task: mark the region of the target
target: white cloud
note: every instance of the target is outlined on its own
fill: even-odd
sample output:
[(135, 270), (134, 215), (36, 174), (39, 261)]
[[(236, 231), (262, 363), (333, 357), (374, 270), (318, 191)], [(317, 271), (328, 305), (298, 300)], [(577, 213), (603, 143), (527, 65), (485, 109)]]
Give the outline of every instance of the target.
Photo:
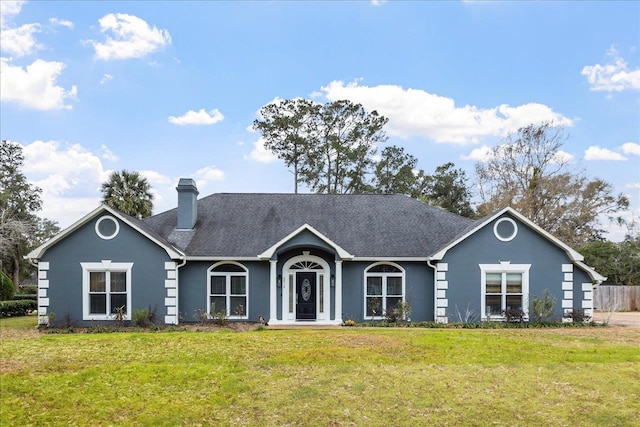
[(567, 152), (560, 150), (555, 153), (555, 154), (553, 158), (553, 162), (557, 164), (564, 164), (572, 162), (574, 160), (574, 156), (571, 154)]
[(0, 73), (0, 100), (16, 102), (24, 107), (40, 110), (72, 109), (71, 105), (64, 104), (66, 99), (75, 99), (77, 95), (77, 88), (74, 84), (69, 91), (57, 85), (57, 79), (64, 67), (64, 63), (38, 59), (24, 69), (20, 66), (15, 66), (10, 63), (10, 59), (1, 58)]
[(106, 160), (113, 161), (111, 162), (116, 162), (118, 161), (118, 157), (105, 145), (101, 145), (102, 156), (101, 157)]
[(547, 121), (553, 122), (559, 125), (572, 126), (574, 121), (554, 111), (546, 105), (535, 103), (526, 104), (514, 107), (504, 104), (488, 109), (484, 109), (468, 105), (457, 107), (453, 99), (433, 94), (417, 89), (406, 89), (396, 85), (381, 85), (373, 87), (359, 85), (357, 81), (347, 84), (341, 81), (334, 81), (321, 89), (329, 101), (347, 99), (361, 104), (368, 110), (375, 110), (390, 119), (386, 129), (389, 135), (405, 138), (418, 136), (442, 143), (467, 144), (479, 142), (482, 137), (493, 136), (503, 136), (529, 124)]
[(42, 189), (43, 211), (39, 214), (43, 217), (58, 221), (61, 226), (65, 227), (71, 224), (100, 204), (101, 196), (99, 190), (101, 183), (108, 179), (109, 171), (104, 170), (100, 157), (78, 144), (66, 144), (56, 141), (36, 141), (23, 146), (23, 152), (25, 159), (23, 171), (28, 180)]
[(147, 22), (142, 19), (132, 15), (119, 13), (106, 15), (99, 20), (101, 32), (108, 33), (104, 42), (100, 42), (93, 40), (87, 40), (86, 43), (91, 44), (95, 50), (95, 57), (100, 60), (124, 59), (139, 58), (156, 51), (165, 46), (171, 44), (171, 37), (168, 31), (159, 29), (155, 26), (151, 27)]
[(140, 175), (146, 178), (151, 187), (150, 191), (154, 197), (153, 204), (155, 205), (153, 210), (154, 214), (168, 210), (176, 205), (171, 202), (175, 203), (176, 194), (174, 180), (171, 178), (156, 171), (150, 170), (139, 171)]
[(371, 0), (371, 4), (374, 6), (381, 6), (383, 4), (387, 2), (387, 0)]
[[(486, 162), (490, 160), (494, 157), (494, 152), (492, 148), (486, 145), (484, 145), (471, 151), (470, 155), (463, 155), (460, 157), (464, 160), (473, 160), (479, 162)], [(555, 155), (551, 162), (559, 164), (561, 163), (564, 164), (569, 163), (573, 161), (574, 157), (573, 155), (564, 151), (560, 150)], [(502, 153), (502, 146), (498, 146), (498, 153)]]
[(460, 157), (464, 160), (472, 160), (482, 162), (486, 162), (492, 158), (492, 150), (488, 145), (483, 145), (483, 146), (473, 149), (469, 155), (463, 155)]
[(638, 183), (632, 183), (626, 184), (625, 188), (640, 189), (640, 182)]
[(622, 151), (626, 154), (640, 155), (640, 144), (635, 143), (631, 142), (627, 142), (622, 145)]
[(16, 15), (20, 13), (22, 6), (26, 1), (6, 1), (2, 0), (4, 1), (0, 1), (0, 25), (4, 27), (11, 18)]
[(104, 85), (105, 84), (113, 79), (113, 75), (109, 74), (104, 74), (103, 78), (101, 79), (99, 83), (100, 85)]
[(50, 18), (49, 21), (52, 25), (57, 26), (61, 26), (65, 27), (69, 29), (73, 29), (74, 25), (72, 21), (67, 20), (63, 20), (55, 17), (54, 18)]
[(201, 190), (206, 186), (209, 181), (224, 181), (224, 172), (214, 166), (207, 166), (196, 171), (195, 176), (196, 184), (199, 190)]
[(628, 159), (619, 153), (612, 151), (608, 149), (597, 146), (590, 146), (585, 152), (585, 160), (603, 160), (620, 161), (624, 161)]
[(3, 51), (17, 57), (26, 56), (43, 47), (37, 43), (34, 37), (34, 34), (40, 32), (40, 25), (36, 23), (32, 23), (30, 24), (25, 24), (16, 28), (7, 28), (3, 27), (0, 32), (0, 45)]
[(611, 47), (606, 54), (610, 58), (608, 63), (603, 65), (599, 64), (584, 66), (580, 74), (586, 77), (590, 85), (590, 90), (595, 91), (617, 92), (629, 89), (640, 89), (640, 68), (629, 69), (627, 62), (619, 56), (615, 48)]
[(264, 138), (260, 138), (253, 143), (253, 150), (244, 158), (256, 161), (260, 163), (271, 163), (279, 161), (278, 157), (264, 147)]
[(224, 118), (223, 114), (217, 109), (213, 109), (208, 112), (201, 108), (198, 112), (191, 110), (179, 117), (173, 116), (169, 116), (168, 121), (171, 123), (178, 125), (210, 125), (222, 121)]

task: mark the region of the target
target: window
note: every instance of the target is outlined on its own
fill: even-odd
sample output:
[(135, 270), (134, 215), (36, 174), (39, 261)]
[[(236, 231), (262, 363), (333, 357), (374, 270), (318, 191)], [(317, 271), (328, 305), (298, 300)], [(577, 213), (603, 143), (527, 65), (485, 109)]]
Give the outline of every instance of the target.
[(482, 302), (481, 307), (483, 320), (493, 319), (497, 320), (505, 318), (504, 312), (508, 310), (519, 310), (523, 312), (526, 319), (528, 312), (528, 290), (529, 272), (530, 264), (512, 265), (508, 262), (502, 262), (501, 264), (491, 265), (480, 265), (482, 273)]
[(219, 312), (224, 311), (226, 316), (231, 318), (248, 319), (248, 274), (246, 269), (242, 265), (234, 263), (215, 264), (209, 271), (208, 297), (209, 303), (207, 310), (208, 315), (212, 317)]
[(111, 216), (105, 215), (100, 218), (96, 221), (95, 228), (96, 233), (101, 239), (108, 240), (112, 239), (117, 236), (119, 230), (119, 226), (118, 222), (115, 218)]
[(365, 309), (366, 317), (371, 318), (381, 318), (386, 311), (395, 308), (399, 302), (404, 300), (404, 272), (400, 267), (390, 264), (376, 264), (365, 270)]
[(109, 261), (103, 261), (99, 263), (81, 263), (83, 271), (83, 320), (115, 320), (118, 311), (121, 307), (126, 320), (131, 318), (131, 270), (134, 263), (113, 263)]

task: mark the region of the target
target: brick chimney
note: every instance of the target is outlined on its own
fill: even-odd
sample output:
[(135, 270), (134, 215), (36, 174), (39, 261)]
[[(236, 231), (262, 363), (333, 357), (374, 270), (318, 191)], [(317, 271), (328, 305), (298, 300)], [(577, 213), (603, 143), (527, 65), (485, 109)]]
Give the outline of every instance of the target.
[(190, 178), (181, 178), (176, 189), (178, 193), (178, 202), (177, 225), (177, 229), (193, 229), (197, 219), (197, 197), (199, 193), (195, 181)]

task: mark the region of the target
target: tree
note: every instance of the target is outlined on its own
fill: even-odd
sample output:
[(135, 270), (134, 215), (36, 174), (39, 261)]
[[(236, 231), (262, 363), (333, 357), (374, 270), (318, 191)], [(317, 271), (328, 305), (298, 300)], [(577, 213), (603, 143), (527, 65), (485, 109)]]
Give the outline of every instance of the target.
[[(42, 207), (41, 195), (41, 189), (28, 183), (21, 169), (24, 163), (22, 148), (19, 144), (2, 139), (0, 146), (0, 258), (2, 269), (10, 276), (16, 290), (24, 275), (32, 267), (23, 259), (23, 255), (60, 230), (55, 222), (38, 218), (36, 214)], [(45, 229), (44, 224), (48, 224)]]
[(261, 108), (259, 114), (262, 119), (253, 121), (253, 130), (261, 132), (265, 148), (273, 152), (276, 156), (284, 161), (287, 167), (293, 166), (294, 184), (294, 192), (298, 194), (298, 185), (300, 181), (299, 171), (308, 161), (307, 155), (311, 141), (311, 134), (316, 131), (315, 127), (316, 123), (315, 119), (319, 114), (320, 105), (304, 99), (294, 99), (270, 103)]
[(418, 159), (411, 154), (405, 153), (404, 148), (395, 146), (389, 146), (382, 150), (381, 157), (375, 166), (374, 175), (372, 184), (374, 192), (385, 194), (406, 194), (416, 198), (422, 193), (425, 176), (422, 170), (416, 170)]
[(425, 187), (422, 193), (424, 200), (428, 203), (442, 208), (456, 214), (467, 217), (473, 217), (475, 213), (471, 205), (471, 192), (467, 185), (468, 179), (465, 172), (461, 169), (455, 169), (455, 163), (448, 162), (436, 168), (435, 174), (427, 177)]
[(598, 179), (589, 179), (580, 172), (570, 170), (568, 157), (560, 150), (566, 137), (563, 129), (549, 122), (522, 127), (514, 134), (508, 135), (503, 144), (493, 149), (489, 161), (485, 163), (477, 162), (476, 167), (479, 192), (482, 202), (478, 208), (479, 215), (488, 214), (507, 206), (512, 206), (537, 224), (571, 246), (581, 246), (587, 242), (601, 238), (604, 232), (599, 223), (599, 216), (606, 215), (613, 219), (616, 213), (628, 207), (628, 199), (622, 195), (615, 196), (610, 184)]
[(299, 183), (304, 183), (313, 191), (320, 193), (355, 193), (371, 191), (369, 180), (373, 167), (373, 158), (378, 144), (387, 140), (383, 128), (387, 120), (375, 111), (367, 113), (361, 105), (344, 100), (336, 101), (322, 105), (306, 100), (297, 99), (280, 101), (265, 106), (259, 111), (262, 119), (254, 121), (253, 128), (261, 132), (265, 148), (276, 154), (289, 167), (293, 167), (295, 189), (297, 193)]
[(322, 106), (319, 115), (315, 117), (316, 124), (310, 146), (308, 167), (304, 168), (302, 172), (304, 182), (314, 191), (321, 193), (343, 194), (368, 192), (371, 188), (367, 178), (373, 167), (373, 156), (377, 150), (377, 144), (384, 142), (387, 138), (383, 128), (389, 119), (379, 115), (376, 111), (368, 112), (359, 104), (355, 104), (347, 100), (339, 100)]
[(601, 274), (608, 278), (605, 283), (611, 284), (640, 285), (640, 236), (636, 236), (635, 238), (629, 237), (622, 242), (601, 241), (601, 240), (588, 243), (580, 248), (580, 253), (584, 256), (584, 260), (586, 264), (592, 267)]
[(154, 197), (147, 179), (143, 177), (136, 171), (130, 172), (125, 169), (120, 172), (113, 171), (108, 180), (101, 185), (101, 191), (103, 194), (103, 203), (126, 214), (140, 219), (151, 216), (153, 208), (153, 201)]

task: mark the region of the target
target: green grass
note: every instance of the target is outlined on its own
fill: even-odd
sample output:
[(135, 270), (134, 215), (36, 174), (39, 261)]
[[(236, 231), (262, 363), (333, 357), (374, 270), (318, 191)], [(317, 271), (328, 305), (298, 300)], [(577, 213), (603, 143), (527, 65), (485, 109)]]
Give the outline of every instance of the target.
[(204, 425), (315, 426), (358, 425), (370, 426), (475, 425), (638, 425), (640, 410), (640, 329), (614, 328), (491, 330), (463, 330), (347, 328), (334, 330), (167, 332), (147, 332), (84, 334), (44, 334), (33, 331), (34, 323), (16, 319), (0, 319), (2, 338), (0, 353), (1, 408), (0, 425)]

